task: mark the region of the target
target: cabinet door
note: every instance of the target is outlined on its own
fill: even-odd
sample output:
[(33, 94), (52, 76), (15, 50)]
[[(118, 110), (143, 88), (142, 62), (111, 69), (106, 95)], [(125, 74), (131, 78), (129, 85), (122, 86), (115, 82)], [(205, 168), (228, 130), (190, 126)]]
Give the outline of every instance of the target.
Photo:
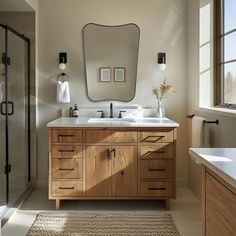
[(86, 172), (86, 196), (91, 197), (106, 197), (111, 196), (111, 157), (109, 157), (109, 154), (110, 146), (86, 146), (85, 150)]
[(115, 151), (112, 152), (112, 194), (114, 197), (137, 196), (137, 166), (138, 162), (137, 151), (137, 147), (135, 146), (115, 146), (111, 149)]

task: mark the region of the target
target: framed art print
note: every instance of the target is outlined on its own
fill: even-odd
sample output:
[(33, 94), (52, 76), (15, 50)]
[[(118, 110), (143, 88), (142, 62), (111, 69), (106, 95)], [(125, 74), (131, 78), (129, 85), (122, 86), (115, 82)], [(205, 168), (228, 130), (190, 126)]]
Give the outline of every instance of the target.
[(100, 75), (100, 81), (103, 82), (110, 82), (111, 80), (111, 68), (109, 67), (101, 67), (99, 71)]
[(123, 67), (115, 67), (114, 70), (114, 81), (117, 82), (125, 82), (125, 68)]

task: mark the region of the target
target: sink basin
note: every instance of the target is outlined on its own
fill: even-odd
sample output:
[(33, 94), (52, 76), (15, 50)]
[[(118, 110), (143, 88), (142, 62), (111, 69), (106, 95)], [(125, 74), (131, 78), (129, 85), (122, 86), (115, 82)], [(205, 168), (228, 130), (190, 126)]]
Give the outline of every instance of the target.
[(135, 123), (135, 120), (132, 118), (91, 118), (87, 121), (90, 123), (107, 123), (112, 124), (112, 123), (116, 124), (127, 123)]

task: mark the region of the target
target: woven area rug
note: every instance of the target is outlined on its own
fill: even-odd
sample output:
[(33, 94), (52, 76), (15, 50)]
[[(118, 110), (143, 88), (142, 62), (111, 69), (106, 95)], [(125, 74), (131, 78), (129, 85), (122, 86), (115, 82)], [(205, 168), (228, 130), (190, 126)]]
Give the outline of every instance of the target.
[(173, 223), (171, 215), (167, 214), (132, 213), (95, 212), (61, 211), (52, 211), (48, 212), (39, 213), (27, 236), (88, 236), (86, 235), (108, 236), (112, 235), (119, 236), (126, 235), (135, 236), (140, 235), (147, 236), (145, 235), (168, 236), (178, 236), (180, 235), (174, 223)]

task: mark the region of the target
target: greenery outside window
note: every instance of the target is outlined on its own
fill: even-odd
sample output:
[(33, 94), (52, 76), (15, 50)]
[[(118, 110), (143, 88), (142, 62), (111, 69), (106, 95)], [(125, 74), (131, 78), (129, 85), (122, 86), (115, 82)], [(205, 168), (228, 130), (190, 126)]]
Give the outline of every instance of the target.
[(215, 66), (215, 79), (216, 77), (215, 86), (215, 105), (227, 107), (232, 108), (236, 108), (236, 0), (216, 0), (215, 3)]

